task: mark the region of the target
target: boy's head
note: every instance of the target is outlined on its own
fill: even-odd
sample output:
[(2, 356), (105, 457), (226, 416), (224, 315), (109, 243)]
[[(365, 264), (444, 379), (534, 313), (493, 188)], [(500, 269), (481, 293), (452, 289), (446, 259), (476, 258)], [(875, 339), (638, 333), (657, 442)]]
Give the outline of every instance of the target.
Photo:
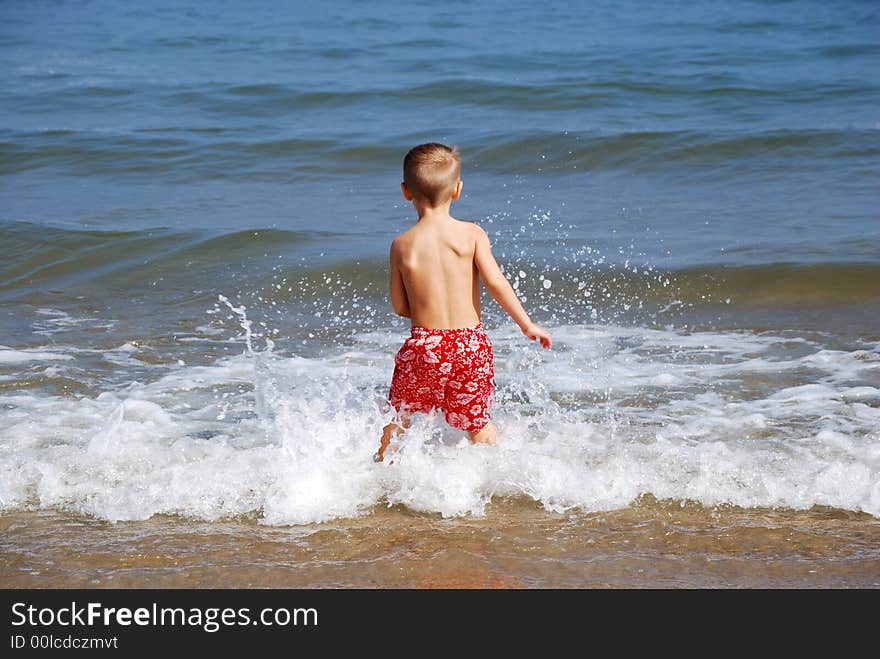
[(407, 199), (413, 198), (432, 207), (436, 207), (457, 198), (460, 193), (460, 157), (457, 148), (437, 143), (426, 143), (412, 148), (405, 156), (403, 166), (403, 179), (402, 189)]

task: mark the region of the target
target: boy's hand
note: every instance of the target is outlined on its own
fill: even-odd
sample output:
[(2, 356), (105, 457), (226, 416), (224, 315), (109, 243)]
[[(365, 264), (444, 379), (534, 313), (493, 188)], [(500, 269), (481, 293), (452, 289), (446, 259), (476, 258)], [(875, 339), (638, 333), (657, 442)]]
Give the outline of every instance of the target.
[(545, 349), (550, 349), (552, 345), (552, 340), (548, 332), (540, 326), (535, 323), (531, 323), (521, 329), (524, 335), (533, 340), (540, 340), (541, 346)]

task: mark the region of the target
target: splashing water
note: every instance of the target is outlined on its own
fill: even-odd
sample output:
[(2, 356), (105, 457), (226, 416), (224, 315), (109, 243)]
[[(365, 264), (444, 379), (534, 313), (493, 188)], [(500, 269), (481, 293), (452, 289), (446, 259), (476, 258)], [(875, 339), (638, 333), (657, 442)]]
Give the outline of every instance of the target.
[(432, 418), (421, 416), (398, 444), (393, 465), (372, 463), (381, 428), (390, 417), (383, 403), (397, 343), (384, 332), (359, 333), (354, 344), (325, 357), (310, 358), (253, 350), (204, 366), (177, 367), (153, 382), (76, 400), (15, 394), (2, 397), (7, 448), (0, 457), (2, 507), (64, 507), (111, 519), (142, 519), (161, 512), (210, 519), (233, 515), (257, 515), (268, 524), (308, 523), (362, 514), (374, 506), (398, 504), (447, 516), (482, 514), (492, 497), (529, 497), (551, 510), (606, 510), (627, 506), (643, 494), (715, 505), (808, 507), (819, 504), (880, 515), (880, 388), (857, 383), (880, 370), (880, 345), (868, 344), (856, 351), (830, 350), (810, 341), (741, 332), (688, 332), (599, 325), (555, 327), (559, 349), (545, 355), (510, 330), (494, 331), (498, 387), (495, 418), (503, 441), (496, 447), (470, 446), (460, 434)]
[[(145, 347), (131, 343), (103, 352), (106, 361), (139, 368), (145, 376), (91, 396), (39, 395), (22, 390), (0, 395), (0, 431), (6, 439), (0, 451), (0, 507), (66, 508), (108, 519), (142, 519), (161, 513), (209, 519), (250, 514), (269, 524), (303, 524), (363, 514), (375, 506), (398, 505), (445, 516), (481, 515), (492, 498), (531, 499), (554, 511), (624, 508), (643, 495), (702, 504), (807, 508), (819, 504), (880, 515), (880, 344), (867, 339), (843, 346), (788, 333), (690, 330), (668, 322), (685, 305), (675, 279), (646, 264), (632, 265), (634, 246), (620, 253), (622, 263), (603, 271), (609, 259), (593, 246), (568, 244), (564, 225), (553, 228), (546, 213), (531, 218), (511, 239), (531, 230), (549, 236), (549, 257), (504, 248), (503, 230), (499, 258), (518, 293), (549, 319), (556, 342), (549, 354), (524, 341), (491, 304), (483, 309), (496, 354), (496, 406), (493, 413), (502, 440), (497, 447), (474, 446), (436, 418), (420, 417), (395, 447), (394, 464), (371, 462), (382, 427), (391, 419), (385, 401), (395, 353), (406, 329), (389, 319), (381, 269), (356, 264), (331, 272), (309, 271), (296, 277), (279, 266), (268, 285), (251, 293), (248, 305), (220, 294), (193, 341), (244, 343), (244, 352), (202, 365), (133, 361)], [(50, 349), (7, 351), (9, 363), (44, 364), (45, 370), (75, 369), (89, 350), (55, 346)]]

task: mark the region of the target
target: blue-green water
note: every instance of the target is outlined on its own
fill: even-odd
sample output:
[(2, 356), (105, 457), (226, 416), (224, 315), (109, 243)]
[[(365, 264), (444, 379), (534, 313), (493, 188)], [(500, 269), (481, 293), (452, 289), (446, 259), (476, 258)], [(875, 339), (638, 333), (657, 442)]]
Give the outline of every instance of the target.
[[(1, 506), (69, 507), (114, 520), (174, 512), (204, 518), (255, 513), (275, 523), (306, 522), (357, 514), (382, 501), (450, 515), (479, 512), (492, 496), (528, 496), (555, 510), (614, 508), (645, 494), (704, 503), (807, 508), (817, 504), (880, 515), (877, 454), (880, 396), (880, 7), (877, 2), (534, 2), (346, 3), (164, 2), (0, 2), (0, 438)], [(543, 355), (522, 344), (497, 307), (486, 305), (499, 365), (498, 423), (513, 450), (536, 443), (545, 461), (534, 467), (505, 453), (490, 473), (462, 463), (457, 493), (419, 489), (432, 470), (392, 482), (369, 471), (393, 354), (405, 330), (386, 297), (388, 243), (415, 218), (398, 192), (402, 157), (410, 146), (428, 140), (458, 144), (463, 155), (464, 194), (453, 213), (482, 223), (529, 310), (555, 334), (557, 350)], [(326, 466), (340, 457), (351, 469), (342, 476)], [(200, 486), (181, 490), (181, 473)], [(326, 464), (301, 461), (332, 453)]]
[(402, 11), (396, 3), (76, 2), (4, 2), (0, 7), (2, 220), (113, 230), (163, 227), (228, 231), (242, 228), (340, 231), (356, 250), (383, 255), (387, 240), (409, 216), (396, 193), (401, 157), (415, 143), (432, 139), (459, 144), (464, 154), (465, 194), (457, 212), (476, 219), (507, 211), (514, 225), (537, 208), (576, 228), (575, 237), (614, 246), (632, 237), (649, 256), (674, 264), (797, 261), (878, 260), (878, 158), (880, 154), (880, 9), (876, 2), (718, 2), (465, 3), (415, 4)]

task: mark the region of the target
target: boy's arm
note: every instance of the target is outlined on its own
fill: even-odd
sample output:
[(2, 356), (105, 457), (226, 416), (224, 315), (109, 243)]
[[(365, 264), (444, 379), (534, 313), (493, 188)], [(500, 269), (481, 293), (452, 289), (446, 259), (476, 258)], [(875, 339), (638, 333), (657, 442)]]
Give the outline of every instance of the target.
[(410, 317), (410, 307), (405, 287), (400, 269), (400, 254), (395, 240), (392, 242), (390, 254), (390, 295), (392, 306), (396, 314), (406, 318)]
[(484, 230), (475, 224), (477, 237), (476, 238), (475, 261), (478, 270), (490, 294), (511, 317), (526, 336), (533, 340), (539, 339), (543, 348), (548, 349), (553, 345), (550, 335), (541, 327), (532, 321), (520, 302), (514, 290), (500, 269), (492, 253), (488, 236)]

